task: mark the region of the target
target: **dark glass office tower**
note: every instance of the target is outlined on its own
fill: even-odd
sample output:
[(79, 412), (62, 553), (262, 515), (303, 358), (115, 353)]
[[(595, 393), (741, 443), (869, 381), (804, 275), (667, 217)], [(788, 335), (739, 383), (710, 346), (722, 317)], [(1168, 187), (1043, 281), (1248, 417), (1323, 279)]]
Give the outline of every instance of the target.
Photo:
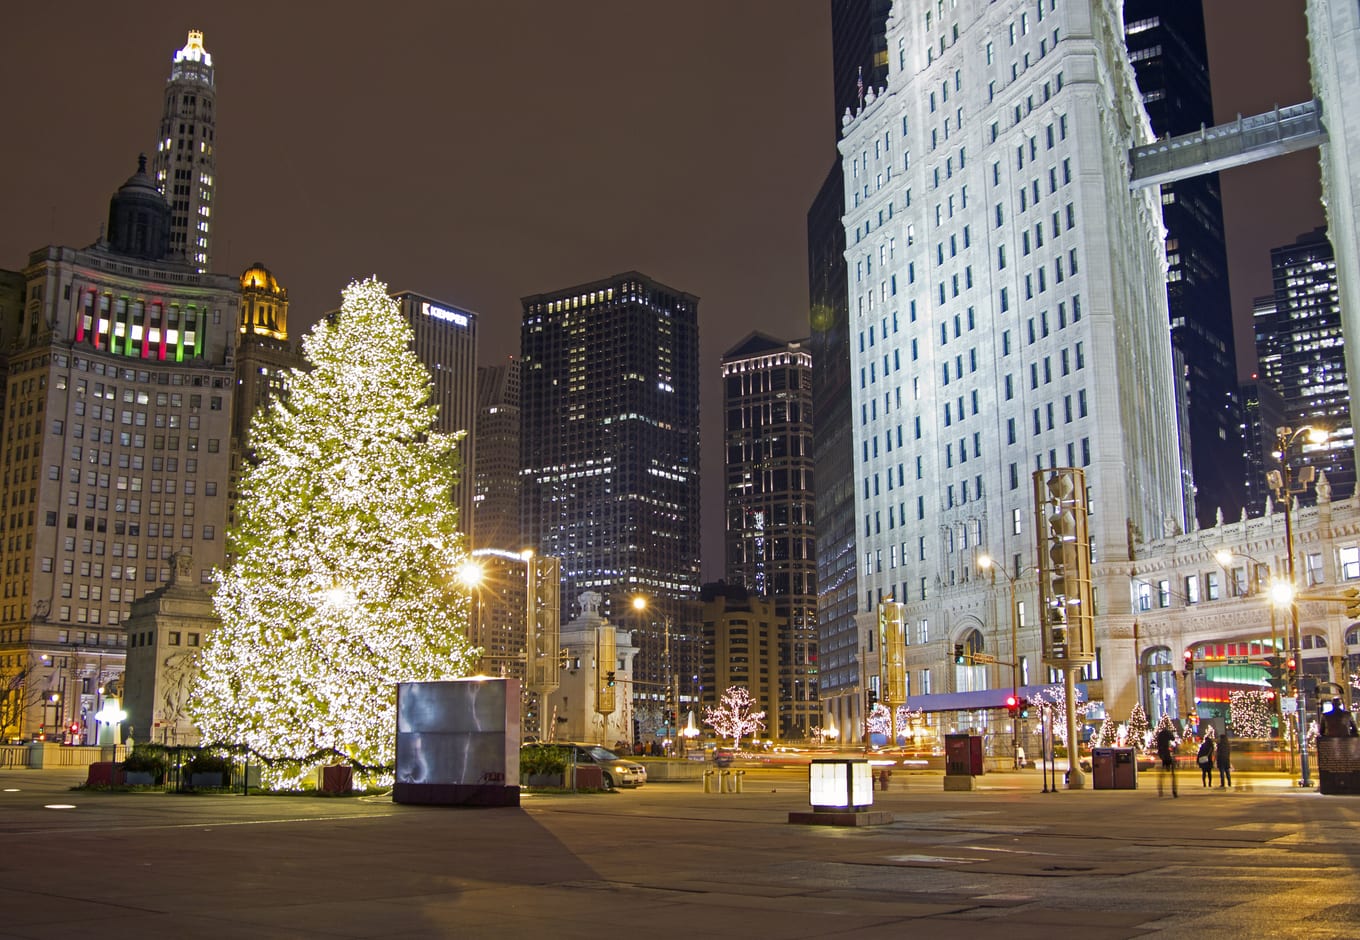
[[(523, 478), (522, 529), (530, 548), (561, 559), (562, 623), (579, 613), (579, 596), (587, 590), (602, 594), (601, 612), (616, 625), (636, 629), (640, 652), (634, 663), (633, 702), (659, 704), (670, 676), (679, 676), (682, 701), (691, 696), (699, 626), (687, 612), (700, 590), (699, 406), (697, 298), (634, 271), (601, 280), (524, 298), (521, 337), (521, 463)], [(640, 594), (649, 602), (644, 612), (632, 610), (631, 599)], [(664, 662), (668, 632), (673, 664)]]
[(754, 332), (727, 352), (722, 359), (725, 466), (725, 548), (727, 581), (770, 599), (775, 615), (775, 673), (764, 677), (764, 684), (775, 692), (775, 721), (766, 720), (767, 735), (785, 740), (802, 740), (820, 725), (817, 680), (817, 626), (816, 559), (814, 550), (812, 360), (806, 341), (787, 342)]
[[(1266, 478), (1266, 472), (1279, 468), (1272, 455), (1277, 445), (1276, 429), (1287, 424), (1284, 402), (1276, 388), (1268, 381), (1253, 376), (1252, 381), (1243, 383), (1240, 388), (1243, 416), (1242, 435), (1244, 443), (1244, 458), (1246, 469), (1245, 505), (1248, 516), (1262, 516), (1267, 498), (1270, 494)], [(1254, 317), (1274, 317), (1275, 307), (1273, 295), (1254, 301)]]
[[(1167, 282), (1173, 345), (1178, 375), (1182, 380), (1182, 440), (1188, 435), (1189, 459), (1182, 459), (1194, 482), (1194, 503), (1187, 503), (1187, 517), (1193, 512), (1202, 526), (1212, 525), (1219, 507), (1228, 519), (1238, 518), (1243, 503), (1245, 475), (1232, 316), (1218, 174), (1210, 174), (1161, 186), (1169, 268)], [(1186, 134), (1214, 123), (1201, 0), (1125, 0), (1124, 13), (1127, 48), (1154, 132), (1159, 136)]]
[[(1309, 425), (1325, 428), (1330, 434), (1326, 445), (1305, 447), (1304, 458), (1326, 476), (1333, 500), (1349, 499), (1355, 488), (1355, 456), (1335, 257), (1324, 228), (1300, 236), (1296, 242), (1271, 250), (1274, 291), (1273, 304), (1258, 302), (1255, 309), (1255, 331), (1261, 378), (1278, 388), (1284, 404), (1285, 424), (1294, 428)], [(1312, 487), (1299, 500), (1309, 504), (1316, 498)], [(1278, 463), (1268, 457), (1265, 469), (1277, 469)]]
[[(848, 322), (848, 279), (845, 261), (844, 184), (840, 162), (837, 158), (808, 212), (810, 342), (814, 363), (813, 389), (819, 648), (819, 690), (825, 711), (838, 728), (851, 728), (858, 713), (856, 702), (861, 682), (855, 617), (857, 596), (850, 352)], [(833, 133), (839, 139), (843, 113), (858, 108), (859, 86), (876, 88), (887, 84), (886, 23), (892, 0), (837, 0), (831, 4), (834, 90)]]

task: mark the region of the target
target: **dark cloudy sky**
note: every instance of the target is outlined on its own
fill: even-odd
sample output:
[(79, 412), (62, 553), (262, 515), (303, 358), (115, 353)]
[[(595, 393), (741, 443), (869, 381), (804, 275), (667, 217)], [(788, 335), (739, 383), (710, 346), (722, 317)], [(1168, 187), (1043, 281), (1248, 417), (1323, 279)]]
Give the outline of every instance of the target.
[[(705, 459), (705, 577), (721, 575), (718, 359), (751, 329), (792, 338), (807, 333), (805, 212), (835, 154), (831, 130), (829, 7), (825, 0), (699, 0), (651, 4), (637, 0), (519, 0), (513, 3), (337, 2), (68, 2), (10, 4), (0, 30), (0, 87), (10, 128), (0, 161), (0, 267), (22, 268), (29, 251), (51, 243), (84, 246), (96, 239), (110, 195), (154, 144), (170, 59), (190, 27), (201, 28), (217, 69), (218, 149), (214, 269), (235, 273), (260, 260), (289, 288), (294, 333), (334, 306), (347, 280), (374, 272), (395, 289), (414, 289), (479, 313), (483, 361), (518, 352), (519, 297), (635, 269), (700, 297)], [(1206, 0), (1219, 119), (1308, 98), (1302, 0)], [(1318, 224), (1316, 154), (1308, 153), (1223, 175), (1236, 311), (1249, 312), (1251, 297), (1269, 290), (1267, 250)], [(1247, 347), (1242, 372), (1255, 360)]]

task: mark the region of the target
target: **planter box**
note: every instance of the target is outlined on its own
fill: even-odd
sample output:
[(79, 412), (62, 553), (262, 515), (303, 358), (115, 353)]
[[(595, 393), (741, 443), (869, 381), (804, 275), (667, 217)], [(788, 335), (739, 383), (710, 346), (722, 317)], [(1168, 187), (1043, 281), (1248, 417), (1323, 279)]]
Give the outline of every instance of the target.
[(220, 788), (224, 786), (225, 775), (221, 772), (195, 772), (188, 775), (189, 787), (197, 789)]
[(155, 777), (152, 773), (144, 771), (125, 771), (123, 775), (123, 781), (125, 785), (132, 786), (150, 786), (156, 783)]
[(317, 788), (318, 792), (334, 794), (350, 792), (353, 788), (353, 768), (347, 765), (331, 765), (317, 768)]
[(523, 784), (532, 787), (563, 787), (565, 784), (565, 775), (562, 773), (553, 773), (551, 774), (526, 774), (522, 779)]

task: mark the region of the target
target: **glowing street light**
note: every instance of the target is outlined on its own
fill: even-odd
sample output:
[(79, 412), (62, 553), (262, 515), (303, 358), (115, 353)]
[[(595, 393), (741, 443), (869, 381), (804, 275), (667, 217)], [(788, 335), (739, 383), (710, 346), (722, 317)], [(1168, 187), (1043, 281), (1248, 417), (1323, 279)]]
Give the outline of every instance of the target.
[[(1284, 501), (1288, 579), (1291, 596), (1289, 602), (1291, 629), (1290, 643), (1292, 656), (1300, 673), (1302, 669), (1301, 639), (1295, 590), (1296, 584), (1292, 519), (1292, 509), (1294, 496), (1305, 491), (1315, 478), (1315, 468), (1309, 465), (1296, 468), (1291, 461), (1291, 451), (1297, 443), (1301, 452), (1303, 437), (1312, 445), (1324, 444), (1328, 438), (1328, 431), (1308, 425), (1294, 429), (1283, 425), (1277, 431), (1278, 449), (1274, 455), (1281, 465), (1280, 469), (1267, 472), (1267, 482), (1278, 498)], [(1301, 786), (1310, 787), (1306, 722), (1305, 695), (1302, 682), (1296, 682), (1299, 746), (1300, 750)]]
[[(665, 706), (666, 716), (665, 731), (667, 738), (672, 737), (673, 729), (671, 722), (679, 703), (678, 676), (674, 668), (670, 648), (671, 621), (668, 614), (663, 614), (664, 626), (664, 662), (667, 675), (665, 681)], [(641, 614), (649, 607), (648, 597), (639, 594), (633, 597), (631, 602), (633, 609)]]

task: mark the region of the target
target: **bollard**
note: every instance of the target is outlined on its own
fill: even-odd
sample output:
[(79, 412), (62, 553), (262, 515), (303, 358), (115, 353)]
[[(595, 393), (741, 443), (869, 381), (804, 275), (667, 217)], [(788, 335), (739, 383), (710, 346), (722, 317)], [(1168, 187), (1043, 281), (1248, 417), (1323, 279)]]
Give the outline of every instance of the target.
[(715, 792), (716, 788), (715, 786), (717, 773), (715, 770), (708, 769), (703, 772), (703, 792), (708, 793)]
[(734, 771), (734, 788), (733, 792), (738, 793), (743, 793), (743, 782), (746, 771), (742, 770)]
[(884, 791), (888, 790), (891, 777), (891, 770), (886, 768), (882, 768), (876, 774), (880, 790)]

